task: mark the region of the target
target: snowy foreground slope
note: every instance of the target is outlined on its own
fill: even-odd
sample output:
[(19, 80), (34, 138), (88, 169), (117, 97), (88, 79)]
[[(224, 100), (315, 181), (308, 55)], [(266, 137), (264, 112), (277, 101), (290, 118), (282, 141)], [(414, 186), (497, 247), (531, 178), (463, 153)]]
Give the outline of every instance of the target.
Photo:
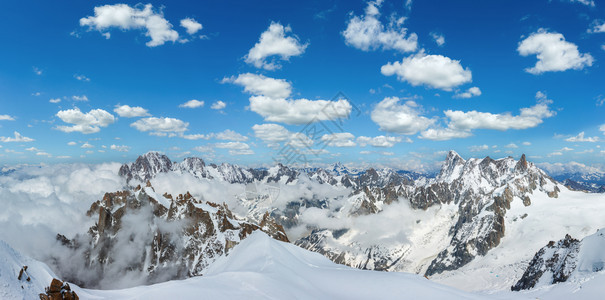
[(485, 297), (461, 291), (435, 283), (417, 275), (402, 273), (392, 273), (360, 270), (336, 264), (319, 254), (302, 249), (294, 245), (273, 240), (265, 234), (257, 231), (251, 235), (232, 250), (231, 254), (216, 261), (203, 276), (180, 281), (172, 281), (153, 285), (110, 291), (76, 289), (81, 298), (100, 299), (193, 299), (202, 297), (208, 299), (388, 299), (399, 298), (422, 299), (485, 299)]
[[(542, 287), (529, 291), (514, 292), (504, 291), (493, 294), (465, 292), (433, 282), (417, 275), (406, 273), (367, 271), (335, 264), (319, 254), (305, 250), (294, 245), (274, 240), (264, 233), (256, 231), (234, 248), (229, 256), (219, 258), (207, 271), (203, 276), (119, 290), (98, 290), (84, 289), (71, 285), (81, 299), (537, 299), (568, 299), (573, 297), (580, 299), (602, 299), (603, 289), (605, 285), (605, 271), (575, 277), (568, 282)], [(55, 276), (46, 265), (18, 253), (5, 243), (0, 240), (0, 299), (34, 299)], [(16, 280), (17, 275), (22, 265), (28, 265), (30, 282)]]
[[(47, 265), (21, 254), (12, 248), (4, 241), (0, 240), (0, 299), (39, 299), (38, 294), (44, 291), (44, 288), (49, 285), (52, 279), (57, 277), (50, 269)], [(27, 272), (20, 281), (17, 277), (20, 271), (24, 266), (28, 266)], [(29, 282), (26, 277), (30, 278)]]

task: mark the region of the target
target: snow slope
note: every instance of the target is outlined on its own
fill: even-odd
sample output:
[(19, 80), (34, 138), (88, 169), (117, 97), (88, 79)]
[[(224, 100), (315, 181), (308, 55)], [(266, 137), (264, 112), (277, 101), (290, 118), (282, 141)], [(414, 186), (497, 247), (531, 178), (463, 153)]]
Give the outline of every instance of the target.
[(335, 264), (319, 254), (304, 250), (294, 245), (273, 240), (265, 234), (257, 231), (233, 249), (231, 254), (216, 261), (208, 270), (204, 276), (146, 286), (110, 291), (76, 289), (81, 299), (189, 299), (202, 297), (208, 299), (388, 299), (399, 298), (422, 299), (485, 299), (484, 296), (464, 292), (438, 284), (414, 274), (366, 271)]
[[(53, 278), (57, 277), (45, 264), (23, 255), (15, 250), (2, 240), (0, 240), (0, 299), (6, 300), (17, 299), (39, 299), (38, 295), (43, 292), (45, 287), (49, 286)], [(18, 280), (18, 276), (23, 266), (28, 266), (27, 273), (32, 280), (28, 281), (24, 279), (28, 276), (23, 276), (22, 280)]]
[(505, 217), (506, 233), (499, 246), (493, 249), (484, 256), (477, 256), (473, 261), (457, 270), (430, 277), (435, 281), (469, 291), (507, 290), (519, 280), (535, 253), (551, 241), (556, 241), (562, 238), (565, 234), (570, 234), (573, 238), (581, 239), (594, 233), (605, 225), (605, 195), (571, 191), (562, 186), (558, 198), (550, 198), (543, 194), (537, 193), (532, 196), (532, 205), (525, 207), (521, 199), (515, 198), (511, 203), (511, 208)]

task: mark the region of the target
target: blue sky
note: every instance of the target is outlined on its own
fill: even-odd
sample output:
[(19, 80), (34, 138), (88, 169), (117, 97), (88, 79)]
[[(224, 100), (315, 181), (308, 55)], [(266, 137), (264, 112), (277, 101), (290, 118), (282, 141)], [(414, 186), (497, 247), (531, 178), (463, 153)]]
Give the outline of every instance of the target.
[(0, 73), (0, 160), (5, 163), (35, 163), (129, 161), (150, 150), (162, 151), (175, 160), (185, 156), (199, 156), (210, 161), (257, 165), (286, 162), (374, 164), (414, 170), (431, 170), (450, 148), (467, 157), (496, 157), (528, 155), (533, 162), (560, 166), (573, 162), (602, 169), (605, 156), (605, 75), (601, 64), (605, 57), (605, 3), (587, 0), (515, 1), (384, 1), (308, 1), (303, 4), (281, 1), (220, 1), (120, 2), (74, 1), (57, 3), (24, 1), (3, 3), (0, 12), (0, 35), (2, 39)]

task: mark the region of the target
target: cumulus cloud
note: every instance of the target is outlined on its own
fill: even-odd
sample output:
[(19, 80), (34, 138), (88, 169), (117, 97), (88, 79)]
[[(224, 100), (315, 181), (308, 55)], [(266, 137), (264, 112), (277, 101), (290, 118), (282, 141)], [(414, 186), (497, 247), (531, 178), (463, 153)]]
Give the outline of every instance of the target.
[(475, 96), (479, 96), (482, 94), (481, 90), (477, 87), (472, 87), (467, 90), (467, 91), (460, 93), (455, 94), (454, 97), (455, 98), (465, 98), (463, 99), (470, 98)]
[(80, 147), (85, 149), (94, 148), (94, 146), (90, 144), (87, 142), (85, 143)]
[(192, 35), (196, 33), (203, 28), (202, 24), (191, 18), (185, 18), (180, 21), (180, 25), (184, 28), (185, 28), (188, 34)]
[(249, 145), (245, 143), (241, 142), (227, 142), (223, 143), (217, 143), (214, 145), (216, 148), (229, 149), (229, 154), (232, 155), (250, 155), (254, 154), (253, 150), (251, 150)]
[(242, 141), (244, 141), (248, 140), (248, 137), (242, 135), (232, 130), (228, 129), (218, 133), (213, 133), (212, 136), (217, 139), (220, 140)]
[(519, 115), (513, 115), (509, 113), (503, 113), (497, 114), (485, 112), (471, 111), (466, 112), (449, 110), (443, 111), (449, 121), (447, 128), (431, 128), (421, 133), (421, 138), (432, 140), (448, 140), (454, 138), (464, 138), (472, 135), (472, 130), (479, 129), (488, 129), (504, 131), (510, 129), (524, 129), (536, 127), (544, 121), (542, 120), (553, 116), (557, 113), (552, 111), (549, 106), (553, 101), (539, 98), (538, 104), (527, 108), (521, 108)]
[(89, 78), (84, 75), (78, 74), (76, 74), (75, 73), (74, 78), (80, 81), (90, 82), (90, 78)]
[(77, 143), (73, 141), (71, 141), (66, 144), (70, 146), (75, 146)]
[(264, 75), (248, 73), (244, 73), (237, 76), (225, 77), (222, 81), (222, 83), (231, 83), (243, 86), (245, 91), (254, 95), (262, 95), (273, 98), (287, 98), (290, 96), (292, 87), (290, 83), (283, 79), (276, 79), (264, 76)]
[(277, 122), (294, 125), (300, 125), (312, 122), (348, 118), (352, 110), (352, 106), (346, 99), (340, 99), (335, 101), (321, 100), (295, 99), (297, 100), (277, 99), (264, 96), (252, 96), (250, 99), (250, 109), (255, 112), (264, 117), (266, 121)]
[(151, 39), (145, 44), (149, 47), (159, 46), (169, 41), (175, 42), (179, 39), (179, 33), (172, 29), (172, 24), (164, 18), (163, 13), (154, 11), (152, 4), (140, 5), (133, 7), (126, 4), (117, 4), (113, 5), (107, 5), (99, 6), (94, 8), (94, 16), (90, 16), (80, 19), (80, 26), (87, 27), (91, 30), (97, 30), (109, 40), (110, 34), (108, 30), (115, 27), (124, 31), (137, 29), (145, 31), (145, 35)]
[(0, 121), (13, 121), (16, 119), (12, 116), (8, 115), (0, 115)]
[(49, 102), (52, 103), (56, 103), (54, 104), (61, 102), (61, 99), (59, 98), (53, 98), (55, 99), (50, 99)]
[(379, 20), (380, 16), (379, 9), (383, 1), (377, 0), (375, 1), (369, 1), (363, 16), (356, 16), (351, 13), (351, 17), (347, 23), (347, 27), (342, 33), (345, 39), (345, 43), (348, 45), (364, 51), (375, 50), (381, 48), (387, 50), (393, 49), (402, 52), (411, 52), (416, 50), (417, 46), (417, 35), (414, 33), (407, 35), (407, 30), (403, 25), (405, 21), (405, 17), (397, 17), (394, 15), (390, 18), (390, 22), (386, 26)]
[(580, 132), (577, 136), (573, 136), (566, 139), (565, 141), (570, 142), (597, 142), (600, 140), (599, 137), (595, 136), (596, 137), (585, 137), (585, 132)]
[(554, 32), (548, 32), (542, 28), (522, 41), (520, 43), (517, 49), (518, 53), (523, 56), (536, 55), (538, 60), (535, 66), (530, 68), (526, 68), (525, 71), (535, 75), (551, 71), (563, 71), (571, 69), (580, 70), (587, 66), (591, 66), (594, 60), (590, 54), (586, 53), (580, 53), (577, 46), (570, 42), (566, 41), (562, 34)]
[(153, 135), (163, 136), (169, 133), (174, 134), (178, 133), (182, 134), (183, 132), (187, 130), (189, 123), (175, 118), (161, 117), (162, 118), (153, 117), (149, 117), (138, 120), (130, 125), (132, 127), (140, 131), (145, 132), (149, 132)]
[(594, 23), (593, 21), (592, 27), (589, 29), (588, 30), (589, 33), (601, 33), (605, 32), (605, 22), (601, 22), (595, 21)]
[(124, 145), (118, 145), (112, 144), (110, 147), (111, 150), (114, 150), (120, 152), (127, 152), (129, 151), (131, 147)]
[(604, 136), (605, 134), (605, 124), (604, 124), (600, 126), (599, 129), (602, 133), (603, 131)]
[(254, 136), (262, 140), (266, 143), (270, 145), (276, 145), (276, 144), (287, 140), (291, 138), (292, 133), (284, 127), (280, 125), (276, 124), (255, 124), (252, 128), (254, 132)]
[(327, 143), (328, 146), (335, 147), (352, 147), (356, 145), (354, 141), (355, 137), (353, 134), (346, 132), (342, 132), (340, 133), (326, 134), (321, 137), (321, 141)]
[(211, 105), (211, 109), (217, 110), (221, 110), (225, 108), (226, 107), (226, 103), (222, 101), (218, 100)]
[[(276, 55), (280, 60), (287, 61), (290, 57), (302, 55), (309, 44), (301, 44), (299, 40), (294, 34), (286, 35), (292, 31), (289, 25), (285, 27), (279, 23), (272, 22), (266, 31), (262, 33), (259, 40), (244, 58), (247, 63), (253, 65), (258, 68), (262, 68), (268, 70), (273, 70), (281, 68), (281, 66), (277, 60)], [(275, 57), (272, 59), (268, 61), (266, 60), (271, 57)]]
[(201, 101), (193, 99), (179, 105), (179, 107), (184, 108), (194, 108), (203, 107), (204, 105), (204, 101)]
[(403, 104), (400, 104), (400, 98), (396, 97), (386, 97), (376, 105), (371, 114), (371, 119), (380, 126), (380, 130), (408, 135), (416, 134), (418, 132), (424, 130), (429, 126), (435, 121), (420, 115), (420, 108), (418, 104), (411, 100), (407, 101)]
[(414, 55), (405, 58), (401, 61), (390, 62), (381, 67), (381, 73), (386, 76), (396, 75), (400, 81), (405, 81), (414, 86), (425, 85), (432, 88), (450, 91), (452, 88), (472, 81), (472, 74), (469, 68), (463, 68), (459, 61), (440, 55), (427, 55), (422, 51)]
[(442, 46), (445, 44), (445, 39), (443, 35), (439, 33), (433, 32), (430, 34), (433, 39), (437, 45), (441, 47)]
[(485, 145), (478, 145), (469, 147), (469, 150), (472, 152), (479, 152), (484, 151), (489, 149), (489, 146), (484, 144)]
[(72, 100), (77, 101), (81, 101), (85, 102), (89, 100), (86, 95), (80, 95), (82, 96), (77, 95), (73, 95), (72, 98)]
[(35, 140), (33, 139), (28, 137), (22, 136), (19, 132), (15, 131), (14, 132), (14, 137), (8, 137), (2, 136), (0, 137), (0, 141), (5, 142), (31, 142)]
[(62, 110), (57, 113), (56, 116), (66, 123), (73, 124), (72, 126), (67, 126), (63, 125), (54, 127), (56, 129), (67, 133), (74, 132), (80, 132), (84, 134), (96, 133), (100, 131), (100, 127), (106, 127), (116, 121), (116, 119), (113, 115), (106, 111), (101, 109), (94, 109), (86, 113), (81, 112), (79, 108), (75, 107), (74, 109)]
[(206, 140), (212, 139), (212, 138), (220, 140), (243, 141), (247, 141), (248, 137), (242, 135), (232, 130), (228, 129), (227, 129), (222, 132), (216, 133), (202, 134), (198, 134), (182, 135), (181, 137), (186, 139), (193, 140), (203, 139)]
[(594, 7), (595, 6), (595, 2), (592, 0), (567, 0), (567, 2), (573, 3), (577, 3), (582, 4), (588, 6)]
[(357, 138), (357, 141), (361, 147), (365, 147), (366, 145), (370, 145), (376, 147), (384, 147), (389, 148), (402, 141), (402, 137), (384, 136), (380, 135), (382, 136), (371, 137), (361, 136)]
[(134, 107), (132, 107), (128, 105), (116, 105), (116, 107), (113, 112), (117, 113), (120, 117), (129, 117), (127, 118), (136, 117), (140, 117), (151, 116), (148, 112), (148, 110), (138, 106)]

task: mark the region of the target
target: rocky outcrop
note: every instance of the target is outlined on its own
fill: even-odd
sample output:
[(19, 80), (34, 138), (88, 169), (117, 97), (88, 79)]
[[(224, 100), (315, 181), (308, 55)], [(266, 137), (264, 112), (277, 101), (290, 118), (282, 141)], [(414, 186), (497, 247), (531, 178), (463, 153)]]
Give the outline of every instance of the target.
[(549, 244), (538, 251), (530, 262), (521, 279), (515, 285), (511, 287), (511, 290), (516, 291), (534, 288), (539, 281), (544, 281), (548, 284), (552, 284), (566, 281), (569, 277), (576, 267), (577, 256), (580, 248), (580, 241), (571, 237), (570, 235), (566, 235), (565, 238), (557, 242), (550, 241)]
[[(96, 224), (90, 228), (87, 235), (69, 240), (63, 236), (58, 236), (62, 243), (85, 256), (86, 267), (98, 271), (98, 281), (75, 281), (88, 287), (98, 287), (104, 277), (120, 274), (135, 273), (147, 278), (146, 283), (177, 279), (200, 275), (219, 256), (228, 254), (231, 249), (255, 230), (261, 230), (277, 240), (288, 242), (284, 229), (268, 214), (257, 224), (241, 220), (235, 217), (226, 205), (195, 199), (190, 193), (180, 194), (174, 198), (168, 194), (162, 196), (155, 193), (149, 182), (146, 187), (137, 187), (133, 190), (106, 193), (102, 199), (92, 204), (87, 214), (98, 218)], [(127, 262), (125, 257), (131, 257)]]
[(516, 291), (530, 289), (540, 286), (554, 284), (567, 281), (573, 277), (577, 280), (582, 280), (587, 277), (592, 277), (594, 272), (602, 272), (605, 268), (605, 233), (605, 229), (600, 229), (595, 233), (584, 238), (580, 241), (567, 235), (562, 239), (557, 242), (551, 241), (537, 252), (529, 263), (523, 275), (510, 289)]
[(73, 291), (71, 289), (68, 283), (66, 281), (65, 283), (58, 279), (53, 278), (49, 286), (45, 290), (45, 294), (39, 294), (40, 300), (78, 300), (79, 298), (77, 294)]

